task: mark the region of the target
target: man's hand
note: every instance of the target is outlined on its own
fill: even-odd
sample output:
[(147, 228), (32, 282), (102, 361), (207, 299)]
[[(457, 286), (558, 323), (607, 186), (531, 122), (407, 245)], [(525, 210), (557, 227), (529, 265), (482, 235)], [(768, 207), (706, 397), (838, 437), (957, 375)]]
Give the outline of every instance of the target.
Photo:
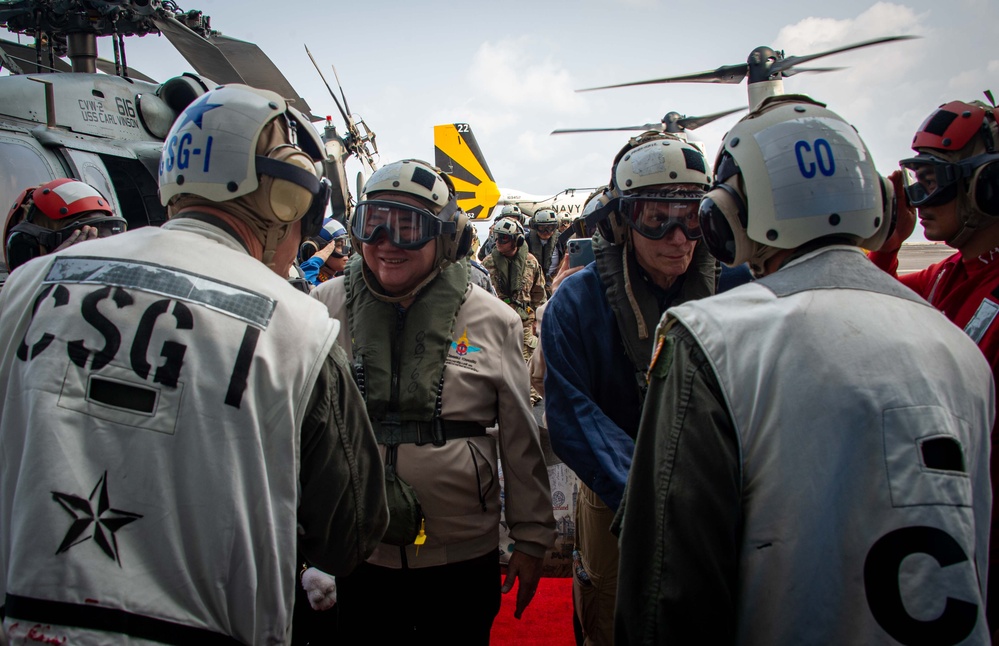
[(894, 232), (881, 247), (881, 251), (888, 253), (896, 252), (902, 244), (913, 232), (915, 226), (916, 216), (915, 211), (908, 200), (900, 170), (896, 170), (888, 176), (894, 187), (897, 209), (897, 218)]
[(541, 574), (543, 559), (530, 556), (520, 551), (514, 551), (511, 556), (508, 565), (507, 573), (500, 592), (506, 594), (512, 590), (515, 579), (519, 579), (519, 583), (516, 606), (514, 615), (516, 619), (520, 619), (523, 612), (532, 600), (535, 594)]
[(97, 239), (99, 232), (98, 228), (85, 225), (84, 226), (76, 230), (63, 242), (52, 251), (60, 251), (80, 242)]
[(335, 243), (331, 242), (324, 247), (316, 252), (315, 255), (323, 260), (323, 264), (329, 259), (335, 249)]
[(306, 591), (310, 605), (315, 611), (324, 611), (333, 607), (337, 600), (336, 585), (334, 577), (314, 567), (310, 567), (303, 572), (301, 579), (302, 587)]

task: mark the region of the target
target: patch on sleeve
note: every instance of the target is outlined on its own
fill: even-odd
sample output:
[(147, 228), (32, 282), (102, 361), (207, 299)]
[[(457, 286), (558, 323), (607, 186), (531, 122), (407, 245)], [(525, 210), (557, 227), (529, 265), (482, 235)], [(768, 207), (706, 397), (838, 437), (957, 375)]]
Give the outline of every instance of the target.
[(648, 382), (654, 377), (661, 379), (665, 377), (672, 363), (675, 339), (666, 335), (673, 324), (674, 319), (670, 319), (667, 323), (661, 324), (657, 330), (657, 337), (655, 346), (646, 378)]

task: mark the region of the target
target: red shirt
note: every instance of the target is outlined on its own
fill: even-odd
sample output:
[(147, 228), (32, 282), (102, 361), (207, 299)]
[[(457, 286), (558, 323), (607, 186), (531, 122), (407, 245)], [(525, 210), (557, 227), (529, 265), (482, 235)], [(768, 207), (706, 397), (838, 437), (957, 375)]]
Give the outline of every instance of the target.
[(965, 330), (978, 345), (992, 368), (995, 377), (999, 361), (999, 324), (995, 323), (999, 315), (999, 247), (976, 258), (965, 259), (959, 251), (947, 258), (920, 271), (897, 276), (897, 254), (873, 252), (868, 255), (876, 265), (890, 273), (933, 305), (957, 325)]
[[(870, 252), (868, 257), (879, 267), (890, 273), (933, 305), (958, 326), (964, 329), (977, 344), (991, 367), (994, 381), (999, 377), (999, 320), (999, 247), (974, 258), (965, 259), (959, 251), (947, 258), (920, 271), (897, 276), (897, 253)], [(994, 491), (990, 551), (990, 570), (999, 564), (999, 493)], [(992, 435), (991, 479), (994, 489), (999, 481), (999, 449), (996, 445), (999, 432), (994, 424)]]

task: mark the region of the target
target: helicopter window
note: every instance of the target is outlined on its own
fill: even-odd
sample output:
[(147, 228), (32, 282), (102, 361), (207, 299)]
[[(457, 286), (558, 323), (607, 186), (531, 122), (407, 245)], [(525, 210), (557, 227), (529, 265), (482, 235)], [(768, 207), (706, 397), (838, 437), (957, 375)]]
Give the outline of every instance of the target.
[(4, 213), (24, 189), (55, 179), (56, 176), (52, 168), (35, 149), (22, 143), (10, 140), (0, 139), (0, 204), (5, 209)]

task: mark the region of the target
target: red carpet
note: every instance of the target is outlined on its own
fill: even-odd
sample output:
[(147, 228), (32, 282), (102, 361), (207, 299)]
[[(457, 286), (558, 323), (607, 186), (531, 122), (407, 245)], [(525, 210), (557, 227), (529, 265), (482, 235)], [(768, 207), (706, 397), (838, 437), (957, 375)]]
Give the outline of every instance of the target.
[(520, 620), (514, 618), (517, 588), (502, 596), (500, 611), (493, 624), (491, 635), (491, 646), (575, 646), (572, 623), (572, 578), (541, 578), (534, 599), (524, 612)]

